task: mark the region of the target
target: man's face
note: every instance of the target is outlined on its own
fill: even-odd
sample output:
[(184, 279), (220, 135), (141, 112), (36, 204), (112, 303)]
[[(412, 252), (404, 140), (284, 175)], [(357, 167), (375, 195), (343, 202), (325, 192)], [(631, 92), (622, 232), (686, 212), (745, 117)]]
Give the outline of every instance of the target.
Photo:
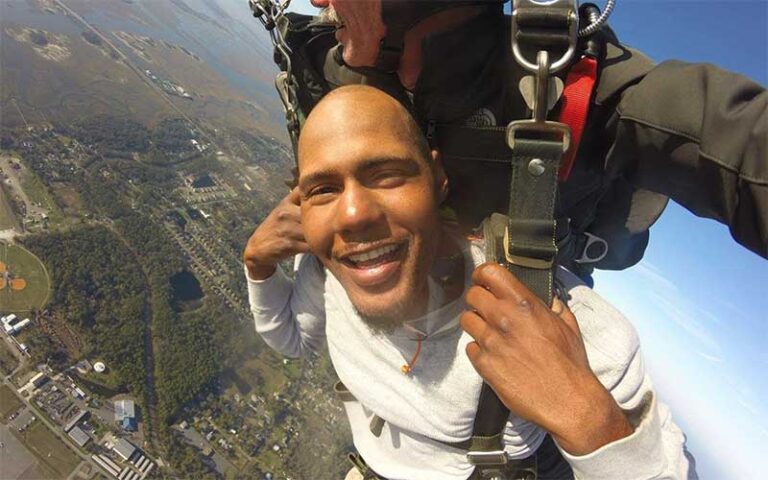
[(311, 127), (307, 125), (302, 133), (299, 158), (302, 223), (306, 240), (311, 250), (341, 283), (358, 312), (374, 326), (386, 328), (398, 325), (403, 321), (422, 314), (426, 301), (427, 279), (439, 235), (438, 204), (435, 176), (424, 153), (404, 134), (402, 122), (392, 115), (392, 105), (372, 109), (368, 112), (350, 110), (334, 105), (331, 113), (321, 112)]
[(326, 9), (324, 13), (328, 18), (338, 22), (339, 27), (336, 34), (337, 41), (344, 47), (343, 52), (344, 61), (349, 65), (354, 67), (369, 66), (375, 65), (381, 41), (386, 32), (381, 13), (381, 0), (311, 0), (314, 6)]

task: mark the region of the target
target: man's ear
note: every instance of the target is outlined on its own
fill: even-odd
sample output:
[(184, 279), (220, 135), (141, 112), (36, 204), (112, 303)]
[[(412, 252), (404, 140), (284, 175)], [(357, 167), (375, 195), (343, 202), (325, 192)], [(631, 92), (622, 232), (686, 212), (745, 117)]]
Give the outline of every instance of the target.
[(432, 149), (430, 153), (432, 164), (433, 162), (433, 170), (435, 174), (435, 185), (440, 205), (444, 202), (447, 197), (449, 190), (448, 180), (444, 170), (438, 150)]

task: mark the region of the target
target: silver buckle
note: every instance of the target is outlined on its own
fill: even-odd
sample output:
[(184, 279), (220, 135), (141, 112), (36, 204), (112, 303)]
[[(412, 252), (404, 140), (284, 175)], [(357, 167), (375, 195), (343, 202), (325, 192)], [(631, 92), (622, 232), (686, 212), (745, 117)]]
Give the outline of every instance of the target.
[[(606, 257), (609, 249), (608, 243), (602, 238), (588, 232), (582, 232), (587, 237), (587, 241), (582, 250), (582, 254), (579, 258), (574, 260), (575, 263), (582, 264), (597, 263)], [(596, 243), (603, 245), (603, 250), (601, 254), (593, 258), (588, 255), (589, 248)]]
[(472, 465), (479, 466), (506, 465), (508, 461), (507, 453), (501, 449), (500, 451), (471, 451), (466, 454), (467, 459)]

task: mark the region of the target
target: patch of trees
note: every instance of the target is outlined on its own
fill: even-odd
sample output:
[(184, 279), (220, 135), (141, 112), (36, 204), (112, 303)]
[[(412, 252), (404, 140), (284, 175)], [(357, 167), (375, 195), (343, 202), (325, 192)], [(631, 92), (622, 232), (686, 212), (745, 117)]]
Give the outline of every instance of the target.
[(132, 209), (125, 203), (119, 189), (119, 185), (115, 181), (104, 178), (95, 178), (83, 173), (73, 182), (80, 193), (84, 204), (87, 205), (89, 210), (113, 219), (121, 218), (132, 213)]
[(108, 160), (108, 164), (107, 171), (113, 174), (119, 174), (119, 183), (124, 185), (126, 181), (134, 183), (136, 185), (157, 187), (163, 189), (171, 189), (178, 180), (177, 174), (171, 168), (141, 162), (134, 160), (132, 156), (125, 157), (125, 153), (119, 157), (111, 156)]
[(197, 449), (187, 444), (185, 440), (168, 428), (169, 431), (165, 434), (166, 440), (164, 443), (168, 446), (166, 456), (175, 474), (179, 478), (191, 478), (204, 480), (221, 478), (210, 464), (210, 459), (202, 457)]
[(13, 149), (16, 145), (15, 141), (13, 137), (9, 135), (3, 134), (0, 138), (0, 149), (5, 150), (9, 150)]
[(184, 119), (180, 118), (166, 118), (157, 125), (152, 134), (152, 141), (156, 148), (164, 153), (176, 156), (196, 152), (197, 148), (192, 144), (192, 140), (196, 138), (194, 131), (194, 127)]
[(241, 130), (237, 132), (238, 138), (245, 144), (250, 154), (249, 163), (264, 165), (293, 166), (293, 158), (291, 153), (289, 147), (270, 137), (264, 135), (256, 134), (247, 131)]
[(32, 329), (26, 339), (25, 342), (30, 349), (30, 353), (33, 364), (40, 364), (45, 363), (55, 370), (60, 370), (67, 367), (70, 359), (62, 344), (54, 340), (52, 337), (38, 329)]
[(143, 125), (130, 119), (117, 117), (107, 114), (100, 114), (82, 120), (72, 125), (69, 129), (70, 136), (77, 138), (80, 142), (97, 148), (102, 151), (146, 152), (150, 145), (150, 131)]
[(91, 30), (86, 30), (82, 32), (82, 37), (89, 43), (96, 46), (102, 46), (102, 40), (100, 36)]
[(218, 323), (218, 313), (214, 307), (206, 306), (192, 313), (180, 314), (173, 310), (170, 278), (184, 269), (184, 262), (178, 249), (162, 228), (147, 217), (133, 214), (116, 221), (116, 227), (140, 258), (142, 266), (147, 274), (151, 290), (152, 331), (155, 345), (155, 382), (158, 400), (157, 411), (163, 420), (170, 422), (182, 406), (193, 399), (215, 378), (221, 368), (220, 339)]
[(32, 30), (29, 34), (30, 41), (36, 45), (43, 47), (49, 44), (47, 37), (44, 32), (37, 30)]
[(54, 315), (58, 315), (90, 334), (87, 343), (92, 353), (100, 356), (117, 371), (119, 376), (139, 398), (143, 397), (145, 372), (146, 368), (143, 353), (145, 327), (143, 318), (146, 290), (146, 285), (132, 253), (111, 231), (101, 226), (82, 228), (62, 233), (39, 235), (25, 238), (24, 244), (41, 258), (49, 270), (54, 290), (50, 308)]

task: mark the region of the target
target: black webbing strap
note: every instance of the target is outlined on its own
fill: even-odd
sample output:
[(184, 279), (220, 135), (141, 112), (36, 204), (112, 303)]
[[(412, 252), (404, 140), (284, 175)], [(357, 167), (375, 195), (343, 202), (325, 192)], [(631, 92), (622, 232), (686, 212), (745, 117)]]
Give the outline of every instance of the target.
[[(557, 173), (563, 152), (562, 142), (532, 139), (517, 139), (514, 151), (509, 148), (503, 128), (444, 125), (435, 125), (432, 142), (444, 155), (469, 161), (506, 163), (511, 165), (509, 210), (507, 215), (492, 214), (483, 225), (487, 260), (496, 262), (506, 267), (547, 305), (551, 304), (554, 261), (557, 253), (556, 236), (556, 223), (553, 218), (557, 185)], [(466, 441), (444, 444), (472, 452), (503, 452), (503, 431), (510, 413), (487, 383), (481, 389), (472, 437)], [(478, 464), (478, 471), (486, 468)], [(505, 235), (509, 240), (505, 244)]]
[(552, 289), (555, 259), (557, 255), (556, 230), (554, 211), (558, 181), (557, 177), (559, 165), (563, 154), (563, 143), (559, 141), (532, 139), (517, 139), (513, 152), (512, 175), (510, 185), (510, 199), (508, 217), (508, 225), (504, 243), (507, 268), (540, 299), (548, 306), (552, 303)]
[[(479, 127), (445, 124), (434, 125), (432, 145), (438, 149), (441, 155), (463, 160), (498, 163), (510, 163), (513, 157), (512, 152), (506, 142), (505, 127)], [(476, 168), (483, 168), (479, 164)]]
[[(486, 256), (489, 261), (495, 261), (509, 269), (514, 275), (546, 304), (550, 306), (552, 299), (554, 267), (557, 250), (554, 210), (557, 187), (557, 174), (563, 151), (563, 142), (535, 139), (516, 139), (511, 162), (510, 201), (508, 215), (493, 214), (484, 222), (483, 231), (486, 244)], [(483, 383), (472, 437), (469, 441), (470, 445), (468, 457), (472, 462), (472, 456), (482, 458), (482, 452), (488, 453), (488, 459), (498, 458), (497, 462), (477, 463), (477, 472), (493, 474), (510, 461), (491, 452), (503, 452), (503, 431), (510, 413), (487, 383)]]
[(550, 50), (554, 47), (567, 48), (571, 41), (568, 26), (571, 20), (570, 16), (571, 12), (562, 8), (550, 8), (539, 5), (528, 7), (519, 7), (515, 12), (517, 24), (519, 28), (516, 33), (516, 41), (533, 49), (542, 49)]

